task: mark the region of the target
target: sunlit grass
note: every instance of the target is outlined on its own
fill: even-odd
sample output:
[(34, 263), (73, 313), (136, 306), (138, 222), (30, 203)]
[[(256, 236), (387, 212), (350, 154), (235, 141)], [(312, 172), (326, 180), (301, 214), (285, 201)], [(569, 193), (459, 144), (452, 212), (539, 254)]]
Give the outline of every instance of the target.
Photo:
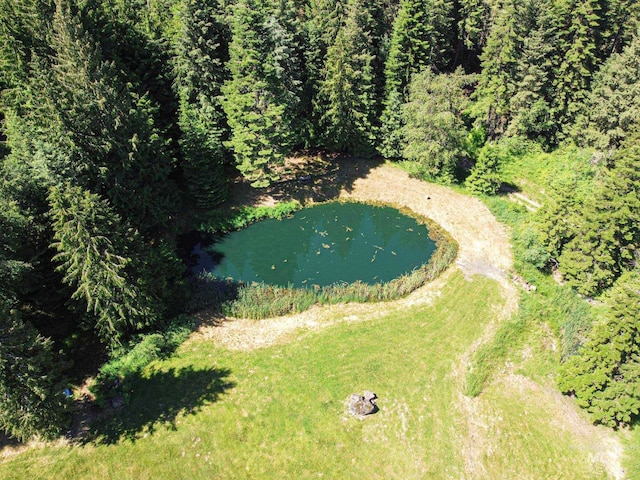
[[(479, 276), (470, 281), (458, 273), (451, 277), (434, 304), (413, 307), (379, 318), (338, 323), (319, 332), (301, 332), (297, 341), (247, 352), (225, 350), (197, 336), (183, 345), (172, 358), (151, 364), (132, 384), (129, 405), (117, 416), (97, 427), (94, 440), (83, 446), (50, 446), (34, 449), (0, 463), (0, 479), (74, 478), (99, 479), (326, 478), (412, 479), (426, 478), (600, 478), (602, 472), (592, 468), (588, 450), (578, 450), (570, 434), (557, 429), (548, 417), (549, 405), (539, 404), (534, 392), (512, 390), (496, 384), (487, 387), (477, 400), (464, 399), (464, 368), (472, 347), (503, 304), (499, 284)], [(366, 388), (378, 394), (380, 411), (362, 421), (349, 416), (345, 403), (351, 393), (361, 393)], [(488, 438), (474, 438), (462, 403), (476, 400), (481, 414), (496, 418)], [(469, 462), (468, 449), (471, 444), (481, 449), (477, 466)]]
[(624, 465), (626, 470), (627, 478), (631, 480), (636, 480), (640, 479), (640, 429), (636, 426), (629, 434), (625, 443), (626, 452)]

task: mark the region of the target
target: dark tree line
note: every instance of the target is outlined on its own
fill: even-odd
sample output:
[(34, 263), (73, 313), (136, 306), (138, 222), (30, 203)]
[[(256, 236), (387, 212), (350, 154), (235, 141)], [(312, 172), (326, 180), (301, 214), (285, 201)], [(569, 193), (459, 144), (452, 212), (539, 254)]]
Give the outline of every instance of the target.
[(469, 186), (480, 193), (496, 193), (500, 160), (491, 146), (503, 137), (523, 137), (550, 149), (568, 140), (601, 150), (605, 159), (593, 188), (598, 202), (584, 207), (567, 192), (559, 192), (540, 227), (548, 257), (556, 260), (576, 289), (585, 294), (601, 293), (627, 273), (636, 268), (639, 242), (637, 193), (638, 171), (638, 3), (631, 0), (251, 0), (0, 0), (0, 113), (2, 120), (0, 163), (1, 244), (0, 428), (19, 438), (56, 434), (63, 425), (61, 391), (78, 339), (93, 335), (108, 349), (114, 349), (137, 332), (159, 329), (183, 308), (188, 295), (175, 245), (187, 211), (213, 209), (226, 199), (228, 178), (239, 173), (259, 189), (277, 180), (280, 164), (295, 150), (312, 147), (362, 156), (379, 156), (410, 161), (414, 175), (443, 182), (461, 182), (470, 164)]

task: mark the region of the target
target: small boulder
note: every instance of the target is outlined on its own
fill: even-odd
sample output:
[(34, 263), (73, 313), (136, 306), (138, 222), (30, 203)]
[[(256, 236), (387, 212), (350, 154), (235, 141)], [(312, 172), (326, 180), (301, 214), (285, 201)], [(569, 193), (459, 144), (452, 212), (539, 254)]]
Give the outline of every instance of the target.
[(377, 412), (378, 410), (376, 403), (377, 396), (373, 392), (366, 390), (363, 395), (355, 394), (351, 394), (349, 401), (349, 412), (355, 416), (362, 417)]

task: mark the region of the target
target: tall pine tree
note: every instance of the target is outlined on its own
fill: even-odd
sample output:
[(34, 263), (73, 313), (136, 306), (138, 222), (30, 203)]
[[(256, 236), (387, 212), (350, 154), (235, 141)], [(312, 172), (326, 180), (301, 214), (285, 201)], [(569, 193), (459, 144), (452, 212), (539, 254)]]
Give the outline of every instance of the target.
[(588, 295), (596, 294), (611, 286), (622, 272), (632, 269), (638, 260), (638, 245), (640, 245), (640, 197), (637, 192), (637, 187), (640, 183), (640, 133), (637, 128), (614, 155), (610, 165), (606, 166), (601, 182), (596, 189), (591, 201), (582, 206), (573, 238), (565, 245), (559, 258), (560, 267), (567, 280), (578, 292)]
[(530, 28), (523, 39), (519, 62), (517, 66), (516, 77), (515, 93), (508, 101), (508, 110), (512, 118), (506, 130), (506, 135), (519, 135), (539, 141), (544, 144), (551, 145), (555, 143), (555, 130), (551, 105), (553, 96), (552, 77), (551, 72), (553, 68), (553, 46), (546, 26), (539, 18), (538, 13), (541, 6), (539, 2), (533, 0), (526, 5), (525, 11), (529, 9)]
[(620, 53), (613, 54), (595, 75), (591, 90), (585, 102), (582, 113), (572, 131), (572, 136), (578, 144), (595, 147), (605, 152), (620, 146), (634, 125), (640, 124), (640, 37), (635, 36), (629, 45)]
[(53, 79), (48, 92), (69, 142), (65, 158), (50, 165), (60, 179), (66, 179), (106, 196), (119, 213), (142, 232), (150, 232), (166, 224), (176, 203), (175, 188), (169, 178), (171, 171), (171, 159), (165, 152), (165, 141), (154, 126), (155, 107), (146, 95), (141, 97), (120, 79), (113, 63), (103, 60), (100, 47), (81, 23), (82, 12), (77, 10), (66, 0), (60, 0), (54, 16), (52, 45), (54, 50)]
[(552, 106), (555, 116), (556, 128), (566, 134), (576, 118), (589, 90), (592, 75), (599, 61), (598, 56), (598, 45), (600, 30), (600, 6), (598, 0), (555, 0), (550, 11), (551, 20), (550, 27), (554, 33), (554, 43), (557, 50), (554, 83), (553, 81), (554, 101)]
[(375, 57), (372, 36), (373, 19), (364, 4), (359, 0), (351, 0), (348, 5), (345, 24), (339, 30), (333, 43), (328, 49), (325, 64), (325, 75), (321, 85), (317, 100), (319, 107), (323, 109), (321, 120), (324, 144), (331, 149), (357, 154), (371, 154), (375, 152), (376, 125), (375, 83), (373, 66)]
[(606, 311), (603, 320), (595, 324), (586, 342), (575, 356), (570, 357), (561, 370), (559, 377), (559, 387), (563, 392), (575, 395), (579, 405), (587, 409), (595, 422), (614, 427), (622, 425), (628, 425), (640, 415), (640, 272), (630, 271), (621, 276), (606, 297)]
[(25, 441), (37, 436), (48, 440), (59, 434), (65, 422), (62, 387), (57, 376), (59, 363), (54, 357), (52, 342), (39, 335), (33, 327), (23, 321), (18, 311), (12, 308), (7, 300), (0, 298), (0, 430), (19, 440)]
[(425, 69), (430, 68), (440, 71), (446, 68), (450, 63), (449, 54), (454, 42), (450, 33), (454, 30), (453, 3), (448, 0), (401, 0), (390, 41), (389, 51), (385, 66), (385, 102), (381, 120), (382, 124), (380, 143), (380, 152), (388, 158), (397, 158), (401, 156), (402, 144), (398, 132), (402, 125), (401, 105), (408, 99), (408, 88), (412, 75)]
[(224, 168), (226, 150), (223, 143), (228, 137), (228, 129), (221, 102), (221, 88), (226, 78), (226, 70), (224, 65), (228, 56), (228, 31), (220, 20), (221, 8), (215, 3), (199, 0), (184, 0), (179, 16), (181, 28), (176, 40), (174, 61), (176, 78), (175, 85), (180, 102), (179, 115), (179, 124), (182, 132), (181, 147), (184, 156), (183, 169), (187, 188), (195, 202), (200, 208), (211, 208), (225, 199), (227, 190)]
[(126, 335), (157, 320), (153, 299), (145, 292), (140, 290), (131, 270), (131, 246), (140, 240), (113, 211), (105, 200), (79, 187), (73, 187), (68, 184), (61, 187), (53, 187), (49, 196), (55, 241), (53, 246), (58, 252), (54, 258), (64, 275), (64, 282), (72, 286), (75, 290), (71, 297), (84, 309), (105, 343), (111, 346), (118, 346)]
[(466, 155), (466, 139), (468, 134), (462, 115), (470, 102), (463, 89), (474, 81), (472, 76), (463, 74), (462, 69), (450, 74), (436, 74), (428, 70), (414, 76), (410, 86), (409, 101), (403, 105), (404, 124), (402, 131), (405, 146), (402, 153), (404, 158), (415, 163), (420, 176), (450, 183), (454, 181), (458, 164)]
[(522, 0), (506, 0), (497, 11), (487, 42), (481, 56), (481, 72), (479, 76), (477, 88), (474, 94), (477, 103), (473, 106), (474, 115), (485, 123), (485, 129), (489, 138), (495, 138), (504, 134), (511, 115), (509, 103), (516, 92), (516, 84), (518, 76), (518, 69), (522, 47), (522, 34), (520, 20), (520, 15), (522, 11)]
[[(300, 140), (298, 109), (302, 92), (302, 68), (293, 33), (284, 11), (256, 0), (240, 1), (232, 8), (232, 39), (229, 49), (229, 60), (230, 80), (225, 83), (222, 90), (224, 95), (223, 106), (231, 131), (230, 139), (227, 144), (232, 150), (238, 170), (256, 187), (264, 187), (279, 178), (277, 167), (283, 163), (285, 156)], [(283, 2), (283, 7), (290, 7), (289, 3)]]

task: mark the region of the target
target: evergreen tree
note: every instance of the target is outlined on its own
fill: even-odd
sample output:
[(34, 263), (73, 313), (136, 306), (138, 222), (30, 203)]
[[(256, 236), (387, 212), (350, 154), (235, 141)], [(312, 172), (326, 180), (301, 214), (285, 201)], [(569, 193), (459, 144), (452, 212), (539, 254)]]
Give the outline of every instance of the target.
[(347, 16), (345, 24), (338, 32), (334, 42), (328, 49), (325, 67), (325, 76), (320, 89), (318, 103), (324, 110), (321, 120), (324, 144), (331, 149), (360, 154), (370, 154), (374, 152), (376, 110), (375, 105), (375, 87), (373, 67), (374, 55), (371, 34), (373, 20), (360, 0), (352, 0), (347, 7)]
[(637, 34), (640, 23), (640, 4), (635, 0), (607, 0), (600, 3), (601, 30), (600, 33), (601, 40), (600, 45), (599, 58), (604, 59), (615, 53), (620, 53), (626, 45), (628, 45)]
[(181, 146), (184, 158), (183, 168), (187, 187), (197, 206), (204, 208), (211, 208), (225, 199), (227, 188), (224, 170), (225, 150), (223, 143), (228, 136), (226, 121), (220, 100), (222, 85), (226, 77), (224, 63), (227, 59), (227, 34), (225, 26), (219, 21), (220, 6), (200, 0), (185, 0), (180, 15), (182, 28), (176, 40), (175, 55), (176, 88), (180, 102), (179, 122), (182, 132)]
[(223, 105), (231, 131), (231, 136), (228, 145), (233, 151), (238, 169), (255, 187), (265, 187), (278, 178), (276, 167), (282, 164), (285, 156), (300, 140), (300, 127), (297, 113), (301, 95), (301, 66), (293, 35), (283, 12), (271, 9), (255, 0), (238, 2), (233, 8), (232, 29), (232, 41), (229, 47), (229, 66), (231, 78), (223, 87)]
[(53, 246), (58, 252), (54, 258), (59, 264), (59, 268), (64, 274), (64, 282), (76, 288), (71, 298), (83, 305), (102, 339), (111, 346), (117, 346), (127, 334), (146, 325), (154, 323), (156, 314), (152, 298), (139, 289), (130, 269), (129, 245), (139, 241), (135, 233), (127, 228), (119, 216), (115, 214), (106, 201), (79, 187), (73, 187), (67, 184), (63, 187), (53, 187), (49, 196), (55, 241)]
[(319, 66), (323, 63), (324, 56), (328, 47), (333, 44), (339, 31), (345, 23), (348, 0), (310, 0), (306, 5), (307, 28), (315, 38), (312, 45), (320, 49), (315, 56), (316, 61)]
[(576, 355), (571, 357), (561, 369), (558, 383), (562, 392), (574, 394), (579, 405), (587, 409), (595, 422), (611, 426), (628, 425), (640, 414), (640, 275), (638, 271), (630, 271), (621, 276), (607, 295), (606, 302), (607, 309), (603, 320), (595, 324), (586, 342)]
[(17, 297), (25, 274), (30, 270), (31, 266), (21, 255), (21, 245), (25, 243), (24, 233), (28, 231), (28, 219), (20, 210), (16, 202), (0, 197), (0, 230), (3, 234), (0, 238), (0, 301), (14, 301)]
[(180, 10), (181, 0), (90, 0), (81, 9), (83, 26), (99, 46), (103, 61), (113, 63), (122, 81), (127, 82), (127, 87), (139, 97), (147, 96), (151, 104), (158, 107), (153, 113), (155, 129), (168, 139), (165, 149), (171, 157), (180, 157), (178, 141), (180, 132), (176, 119), (178, 115), (178, 100), (173, 90), (174, 78), (172, 44), (180, 29), (179, 16), (174, 13)]
[(501, 166), (499, 150), (491, 144), (486, 144), (480, 151), (475, 164), (465, 182), (466, 186), (472, 191), (479, 194), (492, 195), (497, 193), (502, 183), (499, 171)]
[(65, 422), (62, 387), (57, 383), (57, 363), (54, 359), (52, 342), (42, 337), (29, 325), (23, 321), (18, 311), (10, 307), (10, 303), (5, 299), (0, 298), (0, 430), (21, 441), (25, 441), (35, 436), (49, 439), (58, 435)]
[(487, 0), (461, 0), (459, 3), (459, 17), (458, 28), (461, 41), (465, 49), (473, 54), (478, 55), (486, 44), (489, 35), (491, 24), (491, 3)]
[(432, 68), (438, 71), (446, 68), (450, 62), (448, 54), (453, 44), (450, 33), (454, 24), (453, 11), (453, 3), (448, 0), (401, 0), (390, 41), (389, 51), (385, 66), (385, 102), (382, 117), (381, 153), (388, 158), (399, 158), (401, 154), (397, 131), (402, 119), (400, 107), (408, 98), (408, 87), (413, 74), (428, 68)]
[[(516, 74), (517, 82), (515, 88), (515, 94), (508, 100), (508, 108), (513, 117), (506, 131), (506, 135), (517, 135), (536, 140), (548, 145), (554, 144), (555, 140), (554, 134), (555, 126), (553, 122), (551, 104), (553, 93), (550, 71), (554, 68), (552, 63), (553, 49), (545, 25), (539, 25), (523, 39), (522, 48)], [(532, 1), (531, 6), (537, 6)]]
[(450, 1), (420, 0), (401, 0), (400, 7), (394, 25), (385, 72), (387, 93), (393, 90), (406, 94), (406, 90), (413, 74), (428, 67), (440, 70), (446, 68), (450, 61), (447, 54), (450, 50), (452, 44), (449, 32), (452, 24), (452, 17), (453, 5)]
[(62, 125), (63, 133), (68, 139), (65, 155), (57, 162), (50, 162), (50, 167), (59, 178), (84, 186), (90, 190), (106, 195), (118, 212), (143, 232), (148, 232), (165, 224), (176, 202), (175, 189), (169, 179), (171, 160), (165, 153), (165, 142), (154, 126), (154, 107), (148, 97), (140, 97), (121, 81), (112, 62), (103, 61), (100, 48), (85, 29), (79, 18), (80, 13), (73, 10), (66, 0), (60, 0), (54, 16), (52, 45), (54, 49), (53, 80), (46, 92), (53, 102), (56, 115)]
[(469, 102), (463, 88), (474, 80), (471, 76), (465, 75), (459, 69), (451, 74), (436, 74), (428, 70), (414, 76), (410, 85), (409, 102), (403, 106), (404, 124), (402, 130), (405, 142), (403, 158), (417, 163), (419, 174), (427, 178), (435, 178), (446, 183), (454, 182), (458, 162), (466, 155), (466, 139), (468, 134), (463, 119), (463, 113)]
[(588, 92), (592, 75), (598, 62), (598, 36), (600, 28), (599, 5), (598, 0), (556, 0), (551, 11), (553, 23), (551, 27), (554, 31), (554, 41), (557, 51), (557, 65), (555, 69), (553, 104), (557, 127), (561, 130), (567, 130), (575, 121), (581, 105), (584, 101)]
[(50, 19), (53, 12), (53, 3), (46, 0), (0, 0), (0, 89), (15, 87), (24, 83), (29, 74), (29, 65), (35, 52), (41, 55), (48, 53), (47, 39), (46, 37), (50, 27)]
[(302, 109), (306, 112), (308, 118), (306, 140), (312, 144), (321, 144), (322, 127), (320, 125), (324, 110), (319, 102), (315, 101), (325, 76), (325, 61), (328, 47), (333, 44), (338, 31), (344, 22), (344, 9), (347, 1), (339, 0), (311, 0), (306, 3), (304, 29), (305, 47), (304, 52), (305, 74), (303, 90)]
[(473, 108), (475, 116), (484, 122), (487, 135), (492, 139), (504, 134), (511, 115), (509, 104), (516, 92), (516, 86), (518, 75), (518, 69), (522, 47), (522, 26), (520, 16), (523, 10), (521, 0), (506, 0), (501, 8), (497, 11), (486, 46), (483, 50), (481, 57), (481, 70), (475, 95), (477, 101)]
[(404, 103), (404, 95), (396, 90), (392, 90), (387, 95), (385, 101), (385, 106), (381, 116), (381, 123), (378, 149), (385, 158), (396, 159), (401, 158), (405, 146), (404, 137), (402, 130), (404, 125), (404, 118), (402, 110), (402, 106)]
[(576, 142), (582, 145), (592, 146), (604, 151), (619, 147), (626, 137), (633, 125), (640, 123), (640, 39), (636, 35), (630, 44), (621, 53), (612, 55), (595, 75), (591, 91), (585, 103), (583, 115), (579, 118), (572, 131), (572, 135)]
[(580, 172), (570, 172), (552, 180), (548, 193), (548, 199), (536, 213), (536, 227), (539, 232), (540, 243), (546, 246), (548, 252), (552, 259), (552, 263), (557, 266), (557, 260), (561, 254), (566, 244), (578, 235), (581, 227), (581, 209), (583, 204), (593, 197), (593, 182), (591, 177), (584, 175)]
[(605, 169), (601, 183), (596, 190), (592, 201), (587, 203), (581, 208), (579, 221), (574, 237), (565, 245), (559, 258), (560, 265), (568, 283), (581, 293), (591, 295), (602, 291), (610, 286), (622, 272), (633, 268), (640, 243), (640, 198), (637, 193), (637, 186), (640, 182), (640, 134), (637, 129), (615, 154), (610, 165)]

